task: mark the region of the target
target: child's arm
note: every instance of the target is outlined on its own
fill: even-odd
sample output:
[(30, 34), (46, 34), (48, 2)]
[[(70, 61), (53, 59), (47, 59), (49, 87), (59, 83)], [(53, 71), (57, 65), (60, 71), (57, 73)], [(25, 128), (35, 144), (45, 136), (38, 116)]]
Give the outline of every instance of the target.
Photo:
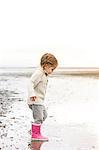
[(37, 96), (32, 96), (34, 97), (30, 97), (31, 102), (32, 101), (35, 101), (36, 97)]
[(35, 88), (40, 81), (42, 76), (42, 72), (39, 70), (37, 70), (32, 76), (30, 79), (28, 88), (28, 92), (29, 96), (32, 101), (35, 101), (36, 97), (37, 99), (35, 92)]

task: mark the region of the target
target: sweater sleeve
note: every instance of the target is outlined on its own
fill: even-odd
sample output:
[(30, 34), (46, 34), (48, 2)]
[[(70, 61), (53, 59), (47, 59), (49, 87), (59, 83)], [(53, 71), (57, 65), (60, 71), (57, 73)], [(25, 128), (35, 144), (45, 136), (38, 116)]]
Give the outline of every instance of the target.
[(28, 87), (28, 91), (29, 97), (31, 97), (36, 96), (35, 91), (34, 89), (41, 80), (43, 74), (40, 70), (36, 70), (32, 76), (31, 76)]

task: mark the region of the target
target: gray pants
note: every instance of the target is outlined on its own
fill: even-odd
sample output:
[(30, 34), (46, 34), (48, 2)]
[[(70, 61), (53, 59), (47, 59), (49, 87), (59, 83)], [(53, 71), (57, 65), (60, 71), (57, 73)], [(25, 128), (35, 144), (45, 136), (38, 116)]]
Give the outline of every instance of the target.
[(37, 123), (43, 123), (43, 122), (47, 117), (47, 112), (45, 106), (41, 105), (36, 105), (32, 104), (34, 105), (29, 105), (29, 107), (32, 111), (33, 113), (34, 122)]

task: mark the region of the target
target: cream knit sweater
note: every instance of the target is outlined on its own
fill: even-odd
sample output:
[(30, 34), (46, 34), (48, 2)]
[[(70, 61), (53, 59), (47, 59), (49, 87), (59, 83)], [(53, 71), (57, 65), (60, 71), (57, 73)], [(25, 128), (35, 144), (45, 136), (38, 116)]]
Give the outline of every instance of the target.
[[(48, 81), (48, 78), (43, 69), (44, 68), (38, 68), (33, 74), (30, 79), (29, 81), (28, 90), (28, 103), (29, 105), (33, 104), (37, 104), (42, 105), (44, 104), (44, 100), (46, 92), (47, 85)], [(31, 101), (30, 98), (31, 97), (32, 97), (35, 96), (37, 97), (35, 101)]]

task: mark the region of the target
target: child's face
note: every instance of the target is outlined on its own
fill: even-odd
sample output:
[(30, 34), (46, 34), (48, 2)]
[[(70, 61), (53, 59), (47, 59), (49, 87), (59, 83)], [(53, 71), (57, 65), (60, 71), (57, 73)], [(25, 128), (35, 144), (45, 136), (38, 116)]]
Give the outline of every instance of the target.
[(44, 70), (47, 74), (51, 74), (54, 70), (56, 68), (48, 65), (45, 65)]

